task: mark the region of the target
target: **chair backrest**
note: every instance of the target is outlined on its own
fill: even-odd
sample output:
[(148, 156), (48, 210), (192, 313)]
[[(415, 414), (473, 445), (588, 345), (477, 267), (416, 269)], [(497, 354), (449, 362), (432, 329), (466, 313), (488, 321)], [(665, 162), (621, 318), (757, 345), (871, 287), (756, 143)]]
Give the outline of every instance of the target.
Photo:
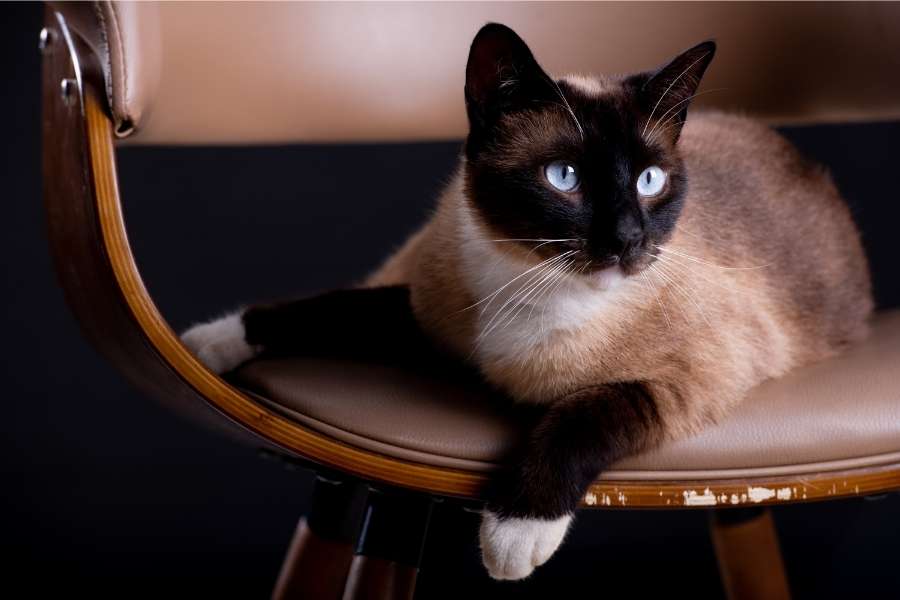
[(462, 98), (464, 67), (470, 40), (481, 25), (491, 20), (511, 25), (531, 45), (539, 61), (552, 73), (619, 73), (651, 68), (700, 40), (716, 38), (720, 49), (703, 85), (711, 92), (697, 99), (697, 105), (739, 109), (775, 123), (900, 119), (900, 3), (527, 3), (363, 3), (162, 3), (98, 2), (76, 6), (59, 4), (71, 24), (106, 60), (104, 71), (110, 104), (119, 135), (141, 143), (248, 143), (377, 141), (461, 138), (467, 130)]

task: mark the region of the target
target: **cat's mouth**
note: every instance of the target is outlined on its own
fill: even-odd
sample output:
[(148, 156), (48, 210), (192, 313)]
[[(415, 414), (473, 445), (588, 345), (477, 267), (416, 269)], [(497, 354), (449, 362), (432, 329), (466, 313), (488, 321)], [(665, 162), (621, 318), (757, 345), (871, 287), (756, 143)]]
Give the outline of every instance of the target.
[(627, 277), (623, 269), (618, 263), (598, 270), (594, 270), (587, 274), (588, 280), (592, 287), (601, 290), (608, 290), (614, 288)]
[(608, 290), (615, 287), (627, 278), (639, 274), (657, 259), (650, 253), (643, 252), (638, 255), (625, 257), (613, 256), (601, 261), (592, 261), (590, 268), (585, 270), (584, 275), (592, 286), (601, 290)]

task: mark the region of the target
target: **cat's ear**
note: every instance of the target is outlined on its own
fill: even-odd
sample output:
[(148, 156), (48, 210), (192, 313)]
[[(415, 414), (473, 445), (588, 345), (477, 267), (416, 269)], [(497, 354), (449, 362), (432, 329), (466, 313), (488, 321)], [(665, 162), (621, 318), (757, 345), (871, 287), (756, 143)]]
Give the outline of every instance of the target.
[(489, 23), (480, 29), (472, 42), (466, 68), (465, 98), (470, 124), (473, 128), (486, 126), (505, 111), (521, 108), (539, 100), (551, 80), (538, 64), (524, 41), (509, 27), (495, 23)]
[(695, 94), (704, 73), (712, 60), (716, 50), (716, 43), (710, 40), (699, 44), (687, 50), (656, 71), (643, 76), (645, 80), (640, 87), (639, 96), (642, 107), (647, 115), (647, 132), (656, 131), (668, 136), (673, 142), (677, 141), (687, 114), (688, 105)]

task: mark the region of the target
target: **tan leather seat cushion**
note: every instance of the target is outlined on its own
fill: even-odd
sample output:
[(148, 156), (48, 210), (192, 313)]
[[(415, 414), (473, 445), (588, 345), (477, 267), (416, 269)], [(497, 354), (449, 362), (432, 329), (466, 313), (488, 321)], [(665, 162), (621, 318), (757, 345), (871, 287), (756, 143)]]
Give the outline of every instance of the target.
[[(694, 437), (618, 463), (602, 478), (640, 480), (709, 479), (791, 474), (835, 470), (900, 462), (900, 310), (877, 316), (870, 339), (837, 358), (796, 371), (783, 378), (763, 384), (726, 420)], [(462, 385), (379, 366), (308, 359), (283, 359), (254, 361), (238, 371), (238, 380), (268, 405), (305, 426), (349, 444), (397, 458), (433, 465), (481, 471), (494, 469), (523, 433), (507, 405), (476, 385)]]

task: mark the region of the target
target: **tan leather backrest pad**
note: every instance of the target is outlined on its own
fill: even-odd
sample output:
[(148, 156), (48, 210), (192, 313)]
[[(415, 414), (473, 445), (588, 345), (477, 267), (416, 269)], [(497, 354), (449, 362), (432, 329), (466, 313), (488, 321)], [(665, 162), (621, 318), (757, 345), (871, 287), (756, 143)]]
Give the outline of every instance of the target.
[(80, 36), (97, 57), (104, 81), (107, 99), (114, 121), (116, 134), (126, 137), (135, 131), (135, 125), (147, 123), (150, 106), (158, 99), (159, 82), (161, 73), (162, 49), (160, 34), (160, 8), (155, 2), (48, 2), (52, 9), (62, 13), (70, 30)]
[[(697, 104), (744, 110), (776, 123), (900, 118), (900, 4), (838, 3), (577, 3), (390, 3), (200, 3), (180, 2), (148, 7), (159, 11), (159, 37), (128, 19), (151, 23), (147, 10), (106, 10), (116, 17), (122, 52), (111, 56), (113, 110), (137, 123), (141, 143), (241, 143), (442, 139), (463, 137), (466, 127), (462, 90), (468, 45), (477, 29), (487, 21), (500, 21), (516, 29), (530, 44), (540, 62), (551, 72), (616, 73), (651, 68), (701, 39), (717, 38), (720, 51), (705, 79), (704, 90), (724, 88), (697, 98)], [(159, 86), (154, 85), (154, 52), (161, 62)]]

